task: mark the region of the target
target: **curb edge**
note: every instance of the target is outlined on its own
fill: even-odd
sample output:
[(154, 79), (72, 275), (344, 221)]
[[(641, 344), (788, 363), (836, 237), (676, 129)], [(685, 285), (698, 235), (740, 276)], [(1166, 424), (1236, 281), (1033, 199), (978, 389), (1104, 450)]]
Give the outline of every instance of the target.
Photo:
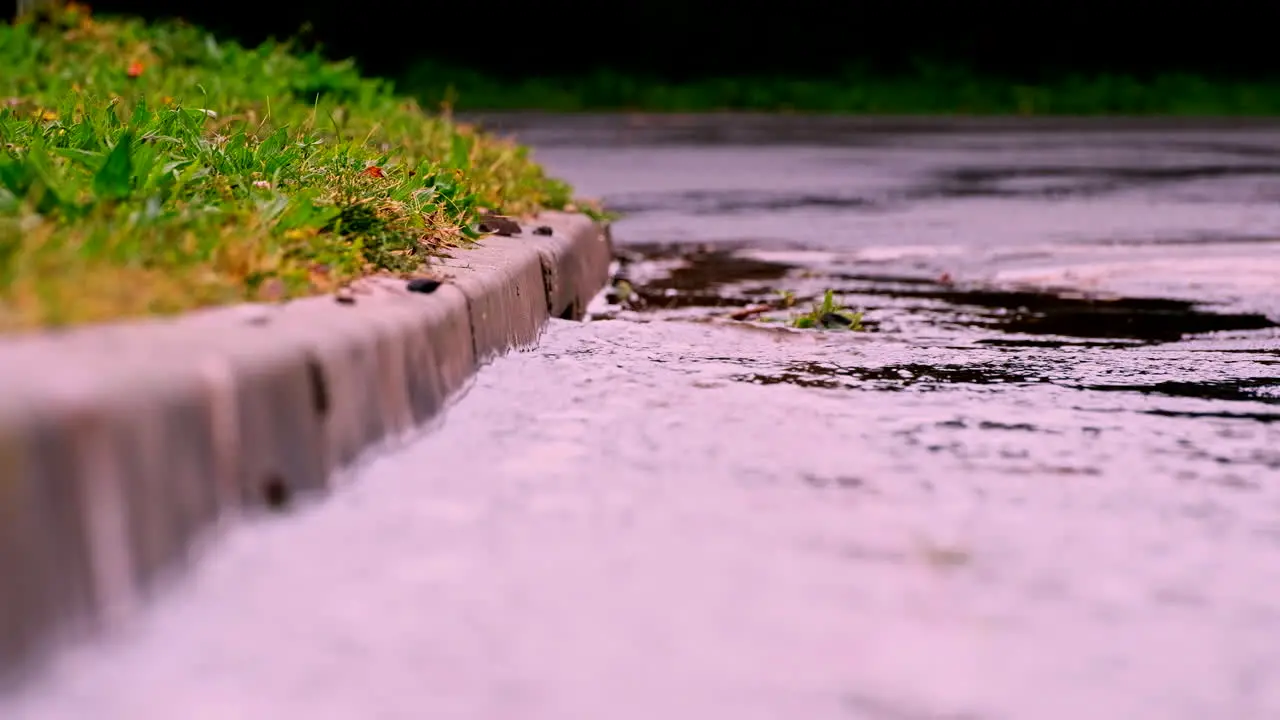
[(0, 578), (0, 693), (15, 685), (64, 647), (131, 616), (163, 579), (188, 565), (194, 548), (220, 524), (239, 515), (288, 504), (295, 496), (325, 490), (370, 451), (401, 439), (442, 413), (482, 365), (509, 350), (533, 346), (550, 318), (581, 319), (591, 298), (606, 284), (613, 253), (609, 228), (582, 215), (546, 212), (532, 222), (553, 229), (551, 235), (491, 236), (433, 266), (449, 278), (430, 295), (410, 293), (400, 281), (363, 280), (351, 305), (323, 295), (278, 305), (244, 305), (198, 311), (172, 320), (129, 322), (0, 340)]

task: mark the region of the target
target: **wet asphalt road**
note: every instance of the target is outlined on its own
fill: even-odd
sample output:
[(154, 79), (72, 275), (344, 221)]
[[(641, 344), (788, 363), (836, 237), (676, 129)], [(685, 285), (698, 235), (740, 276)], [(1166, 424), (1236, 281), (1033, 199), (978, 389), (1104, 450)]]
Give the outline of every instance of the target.
[[(439, 426), (409, 447), (373, 461), (330, 499), (234, 529), (132, 626), (71, 654), (0, 712), (8, 718), (575, 718), (1158, 719), (1280, 719), (1280, 131), (1259, 128), (928, 131), (819, 121), (509, 120), (551, 169), (630, 214), (616, 226), (624, 285), (598, 301), (588, 324), (555, 321), (539, 348), (495, 361)], [(793, 309), (776, 309), (740, 323), (726, 316), (791, 291), (803, 306), (828, 287), (863, 314), (868, 332), (797, 332), (784, 327)]]

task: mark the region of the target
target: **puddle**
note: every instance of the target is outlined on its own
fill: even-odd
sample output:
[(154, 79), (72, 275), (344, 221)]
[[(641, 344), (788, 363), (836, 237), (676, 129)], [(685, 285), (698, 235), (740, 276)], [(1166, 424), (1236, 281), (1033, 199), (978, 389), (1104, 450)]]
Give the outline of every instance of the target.
[[(880, 391), (909, 391), (924, 392), (953, 389), (949, 386), (980, 386), (1025, 387), (1046, 384), (1069, 390), (1236, 403), (1259, 403), (1265, 405), (1280, 405), (1280, 377), (1245, 377), (1226, 380), (1168, 381), (1148, 384), (1134, 383), (1119, 384), (1083, 383), (1070, 371), (1055, 373), (1048, 363), (1010, 363), (973, 362), (964, 364), (929, 364), (911, 363), (869, 367), (847, 366), (819, 363), (795, 363), (767, 372), (755, 372), (732, 375), (732, 380), (760, 385), (784, 384), (810, 388)], [(1168, 410), (1143, 410), (1147, 413), (1181, 417), (1218, 417), (1273, 422), (1280, 413), (1199, 412)], [(982, 429), (1032, 429), (1022, 426), (1006, 426), (999, 423), (983, 422)], [(1115, 364), (1125, 372), (1135, 372), (1134, 366), (1121, 360)]]
[(908, 389), (928, 390), (951, 384), (980, 385), (1007, 384), (1020, 384), (1032, 382), (1047, 382), (1047, 378), (1030, 376), (1011, 372), (988, 364), (948, 365), (901, 364), (876, 367), (850, 367), (817, 363), (801, 363), (788, 366), (776, 372), (733, 375), (734, 380), (763, 385), (783, 383), (805, 387), (866, 389), (882, 391), (894, 391)]
[(1070, 244), (1109, 247), (1168, 247), (1191, 246), (1218, 246), (1239, 244), (1254, 245), (1266, 245), (1280, 243), (1280, 235), (1243, 235), (1227, 237), (1214, 233), (1179, 235), (1142, 238), (1107, 238), (1087, 240), (1075, 240)]
[(773, 212), (817, 208), (868, 209), (883, 206), (886, 199), (850, 194), (802, 192), (755, 192), (734, 190), (730, 191), (692, 191), (620, 194), (609, 197), (609, 207), (615, 211), (626, 214), (660, 210), (695, 215), (718, 215), (745, 212), (769, 211)]
[(1111, 392), (1133, 392), (1141, 394), (1226, 401), (1245, 401), (1276, 405), (1280, 405), (1280, 377), (1255, 377), (1218, 381), (1186, 382), (1167, 381), (1151, 384), (1097, 385), (1082, 386), (1085, 390)]
[(1066, 348), (1111, 348), (1130, 347), (1133, 343), (1121, 342), (1086, 342), (1057, 340), (1015, 339), (985, 338), (974, 341), (975, 343), (994, 347), (1059, 349)]
[(1280, 165), (1205, 164), (1197, 165), (1111, 167), (1037, 166), (983, 167), (968, 166), (943, 170), (935, 173), (932, 181), (910, 194), (917, 199), (939, 198), (1024, 198), (1058, 199), (1068, 197), (1094, 197), (1108, 193), (1213, 179), (1273, 177), (1280, 176)]
[(1270, 424), (1280, 422), (1280, 413), (1241, 413), (1219, 412), (1197, 412), (1162, 410), (1142, 410), (1142, 414), (1163, 417), (1191, 419), (1213, 419), (1242, 420)]
[[(1259, 313), (1221, 312), (1191, 301), (1154, 297), (1097, 296), (1065, 289), (1043, 290), (991, 285), (960, 285), (944, 277), (886, 271), (883, 263), (862, 271), (856, 258), (817, 252), (755, 250), (711, 245), (695, 248), (654, 245), (632, 249), (620, 260), (609, 307), (597, 317), (650, 322), (714, 321), (747, 329), (767, 328), (796, 337), (808, 337), (825, 349), (825, 358), (770, 365), (749, 357), (705, 358), (735, 368), (724, 379), (759, 386), (783, 386), (841, 392), (906, 393), (1029, 394), (1026, 403), (1056, 408), (1076, 397), (1084, 412), (1114, 406), (1107, 398), (1140, 415), (1273, 423), (1280, 414), (1269, 410), (1280, 404), (1280, 378), (1273, 372), (1278, 323)], [(791, 329), (786, 321), (818, 299), (831, 288), (843, 305), (864, 312), (866, 332), (817, 332)], [(985, 420), (973, 427), (981, 430), (1036, 429), (1026, 424)], [(792, 295), (794, 305), (783, 305), (784, 292)]]
[(998, 310), (997, 314), (967, 321), (972, 327), (985, 327), (1013, 334), (1102, 339), (1124, 339), (1153, 343), (1176, 342), (1186, 336), (1226, 331), (1270, 329), (1279, 326), (1264, 315), (1248, 313), (1217, 313), (1199, 309), (1196, 304), (1188, 301), (1150, 298), (1091, 298), (1048, 292), (979, 289), (953, 290), (934, 287), (920, 290), (886, 290), (880, 293), (890, 297), (939, 300), (955, 307), (976, 307)]
[[(603, 316), (654, 319), (676, 319), (697, 316), (735, 316), (729, 309), (772, 307), (747, 319), (773, 322), (789, 317), (783, 294), (791, 293), (795, 307), (806, 308), (830, 288), (850, 308), (866, 311), (865, 326), (872, 332), (928, 327), (949, 331), (956, 341), (1000, 347), (1059, 349), (1071, 347), (1103, 348), (1175, 343), (1191, 337), (1280, 328), (1280, 324), (1260, 313), (1216, 312), (1190, 300), (1090, 295), (1067, 289), (1049, 290), (957, 284), (944, 277), (848, 272), (849, 261), (824, 253), (790, 253), (799, 260), (786, 263), (787, 252), (768, 253), (768, 260), (747, 251), (712, 247), (684, 250), (653, 245), (623, 256), (610, 298), (615, 306)], [(672, 314), (689, 308), (700, 312)]]
[(771, 292), (771, 288), (792, 271), (792, 267), (781, 263), (759, 260), (726, 250), (702, 250), (664, 259), (660, 256), (621, 255), (620, 268), (613, 281), (615, 297), (619, 288), (628, 288), (633, 292), (629, 305), (650, 311), (692, 307), (741, 307), (752, 303), (753, 299)]

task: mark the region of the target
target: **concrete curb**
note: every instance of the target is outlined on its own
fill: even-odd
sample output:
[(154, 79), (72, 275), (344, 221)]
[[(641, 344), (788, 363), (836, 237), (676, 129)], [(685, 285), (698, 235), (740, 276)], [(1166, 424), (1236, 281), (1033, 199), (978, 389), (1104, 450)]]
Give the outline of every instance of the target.
[[(515, 237), (489, 237), (443, 263), (446, 283), (430, 294), (408, 292), (401, 281), (366, 280), (349, 305), (322, 296), (276, 306), (242, 306), (198, 312), (173, 321), (130, 323), (0, 340), (0, 690), (59, 647), (127, 616), (166, 573), (180, 569), (195, 543), (217, 523), (244, 511), (286, 503), (299, 493), (326, 488), (337, 473), (376, 445), (395, 439), (439, 414), (483, 362), (510, 349), (534, 344), (549, 318), (580, 319), (590, 298), (606, 283), (612, 250), (608, 229), (581, 215), (546, 212)], [(533, 234), (536, 226), (551, 227), (552, 235)]]

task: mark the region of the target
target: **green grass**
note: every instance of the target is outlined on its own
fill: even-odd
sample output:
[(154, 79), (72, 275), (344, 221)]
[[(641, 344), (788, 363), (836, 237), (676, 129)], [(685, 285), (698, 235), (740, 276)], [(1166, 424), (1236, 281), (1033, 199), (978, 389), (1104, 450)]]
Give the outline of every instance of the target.
[(863, 330), (862, 320), (863, 314), (836, 304), (833, 290), (826, 290), (822, 300), (812, 306), (810, 310), (795, 316), (791, 321), (791, 326), (800, 329), (842, 329), (856, 331)]
[[(864, 331), (863, 313), (838, 304), (833, 289), (824, 291), (821, 301), (812, 304), (809, 310), (797, 313), (792, 312), (786, 322), (791, 328), (811, 330), (837, 330)], [(768, 314), (793, 309), (798, 302), (794, 291), (778, 291), (778, 298), (770, 302), (752, 305), (734, 310), (725, 314), (728, 318), (739, 321), (778, 322), (784, 318)], [(620, 281), (615, 286), (620, 297), (630, 297), (633, 291), (629, 283)]]
[(1143, 78), (1121, 75), (1065, 76), (1032, 84), (973, 72), (961, 67), (921, 62), (914, 73), (886, 76), (851, 70), (838, 77), (808, 79), (779, 77), (713, 78), (676, 83), (606, 71), (573, 77), (507, 80), (476, 72), (424, 62), (407, 71), (397, 82), (402, 91), (430, 104), (448, 100), (457, 110), (636, 111), (669, 112), (732, 111), (784, 111), (886, 115), (1059, 115), (1280, 116), (1280, 81), (1219, 80), (1188, 74), (1172, 73)]
[(332, 63), (276, 43), (250, 49), (219, 41), (192, 26), (94, 18), (74, 5), (53, 18), (0, 27), (0, 331), (91, 322), (249, 300), (275, 300), (330, 291), (364, 275), (383, 272), (411, 275), (432, 256), (475, 239), (478, 213), (490, 211), (514, 215), (571, 207), (571, 188), (545, 175), (522, 147), (422, 110), (415, 102), (396, 96), (387, 82), (363, 78), (350, 63)]

